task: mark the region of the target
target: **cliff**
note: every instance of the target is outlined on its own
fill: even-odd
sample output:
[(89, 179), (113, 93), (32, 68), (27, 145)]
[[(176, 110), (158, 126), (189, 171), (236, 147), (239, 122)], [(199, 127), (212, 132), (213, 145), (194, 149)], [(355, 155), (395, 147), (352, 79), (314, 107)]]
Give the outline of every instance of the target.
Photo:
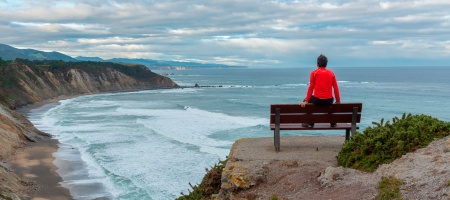
[(127, 66), (115, 63), (95, 62), (74, 62), (52, 61), (32, 61), (17, 59), (14, 61), (4, 61), (0, 60), (0, 102), (3, 105), (13, 109), (18, 106), (53, 98), (58, 96), (65, 95), (71, 96), (75, 95), (95, 93), (117, 91), (168, 88), (179, 87), (170, 79), (152, 72), (144, 66), (140, 65), (131, 65)]
[(53, 98), (64, 95), (69, 96), (107, 92), (167, 88), (175, 88), (179, 86), (169, 78), (164, 77), (152, 72), (144, 66), (140, 65), (124, 65), (113, 63), (46, 61), (31, 61), (20, 59), (13, 61), (4, 61), (0, 59), (0, 161), (0, 179), (2, 180), (0, 184), (0, 199), (17, 199), (21, 197), (17, 195), (21, 191), (27, 190), (27, 182), (20, 179), (8, 169), (7, 164), (3, 160), (13, 153), (16, 149), (25, 145), (29, 142), (34, 142), (49, 136), (49, 135), (38, 130), (22, 115), (13, 110), (17, 107)]

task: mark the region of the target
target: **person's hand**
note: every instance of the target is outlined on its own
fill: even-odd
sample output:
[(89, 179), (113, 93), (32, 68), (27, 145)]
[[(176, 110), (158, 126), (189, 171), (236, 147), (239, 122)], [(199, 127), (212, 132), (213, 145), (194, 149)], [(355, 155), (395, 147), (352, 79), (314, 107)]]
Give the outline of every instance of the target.
[(301, 107), (305, 107), (308, 103), (309, 102), (304, 102), (306, 101), (302, 102), (299, 104)]

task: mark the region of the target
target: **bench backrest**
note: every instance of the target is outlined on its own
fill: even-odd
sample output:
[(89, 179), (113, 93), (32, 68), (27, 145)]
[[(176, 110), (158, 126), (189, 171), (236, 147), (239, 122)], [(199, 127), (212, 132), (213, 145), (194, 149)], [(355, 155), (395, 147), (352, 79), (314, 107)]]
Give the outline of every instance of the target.
[(270, 124), (275, 124), (276, 109), (280, 107), (280, 124), (293, 123), (352, 123), (353, 108), (356, 107), (357, 111), (356, 123), (359, 123), (361, 118), (362, 103), (340, 103), (336, 104), (332, 104), (327, 106), (317, 106), (312, 104), (308, 104), (303, 108), (298, 104), (272, 104), (270, 110)]

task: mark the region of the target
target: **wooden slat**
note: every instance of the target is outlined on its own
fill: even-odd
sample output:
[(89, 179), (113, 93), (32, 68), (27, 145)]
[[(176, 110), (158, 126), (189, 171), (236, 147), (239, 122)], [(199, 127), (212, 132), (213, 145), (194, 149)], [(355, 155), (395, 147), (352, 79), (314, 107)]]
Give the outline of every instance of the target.
[(353, 111), (353, 107), (358, 107), (358, 112), (362, 112), (362, 103), (340, 103), (336, 104), (332, 104), (328, 106), (318, 106), (311, 104), (307, 104), (303, 109), (300, 105), (296, 104), (272, 104), (270, 110), (271, 113), (275, 113), (275, 108), (279, 108), (281, 109), (281, 113), (327, 113), (334, 112), (332, 113), (345, 112), (351, 112)]
[[(314, 114), (294, 113), (291, 113), (287, 114), (281, 114), (280, 117), (280, 122), (281, 124), (288, 123), (348, 123), (352, 122), (352, 113), (338, 114), (335, 113), (327, 114), (322, 113), (318, 114)], [(275, 115), (271, 115), (270, 118), (270, 123), (274, 123), (275, 121)], [(356, 119), (357, 123), (359, 123), (361, 118), (361, 114), (357, 114)]]
[[(336, 127), (331, 127), (329, 123), (316, 123), (313, 128), (306, 127), (302, 127), (301, 124), (297, 124), (299, 123), (295, 124), (281, 124), (280, 126), (280, 130), (342, 130), (351, 129), (351, 123), (337, 123)], [(270, 124), (271, 131), (275, 129), (275, 124)], [(358, 125), (356, 128), (359, 129)]]

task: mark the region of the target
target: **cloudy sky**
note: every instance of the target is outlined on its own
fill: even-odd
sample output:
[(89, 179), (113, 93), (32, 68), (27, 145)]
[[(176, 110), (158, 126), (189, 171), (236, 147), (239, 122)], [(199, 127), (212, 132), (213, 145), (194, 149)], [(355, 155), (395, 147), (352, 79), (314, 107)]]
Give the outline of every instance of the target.
[(58, 51), (74, 57), (79, 56), (97, 56), (105, 59), (114, 58), (146, 58), (150, 59), (188, 61), (258, 67), (309, 67), (315, 64), (316, 57), (322, 53), (329, 57), (329, 65), (340, 66), (450, 66), (450, 1), (438, 0), (396, 1), (388, 0), (384, 1), (364, 0), (355, 1), (341, 0), (328, 1), (314, 0), (185, 0), (129, 0), (125, 1), (103, 0), (0, 0), (0, 43), (7, 44), (17, 48), (31, 48), (46, 51)]

